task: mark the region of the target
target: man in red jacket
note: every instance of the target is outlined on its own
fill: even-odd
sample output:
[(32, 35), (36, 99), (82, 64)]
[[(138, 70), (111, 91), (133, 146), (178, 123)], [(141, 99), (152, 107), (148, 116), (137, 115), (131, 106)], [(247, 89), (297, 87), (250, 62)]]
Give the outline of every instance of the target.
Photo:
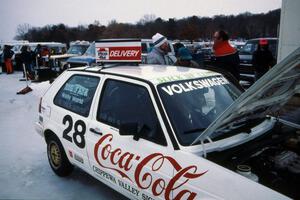
[(240, 80), (239, 65), (240, 62), (238, 52), (236, 49), (229, 44), (229, 38), (228, 34), (224, 31), (220, 30), (215, 32), (213, 37), (214, 41), (213, 48), (216, 59), (216, 67), (220, 68), (228, 72), (238, 81)]

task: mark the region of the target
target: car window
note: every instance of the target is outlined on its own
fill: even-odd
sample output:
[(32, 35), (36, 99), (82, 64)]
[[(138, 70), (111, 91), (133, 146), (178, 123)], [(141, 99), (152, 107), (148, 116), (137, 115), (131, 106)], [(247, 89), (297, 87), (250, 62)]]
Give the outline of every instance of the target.
[(242, 53), (249, 54), (253, 54), (253, 52), (257, 49), (258, 43), (258, 41), (249, 41), (251, 42), (247, 42), (243, 48), (242, 48), (240, 52)]
[(86, 56), (96, 57), (95, 56), (95, 43), (91, 43), (93, 44), (89, 44), (91, 45), (89, 46), (84, 54)]
[(81, 75), (74, 75), (65, 83), (59, 91), (54, 99), (54, 104), (61, 107), (78, 114), (87, 117), (89, 113), (91, 104), (97, 87), (100, 79), (97, 77)]
[(164, 136), (151, 100), (148, 92), (146, 88), (141, 86), (120, 81), (112, 80), (108, 80), (105, 84), (97, 114), (97, 120), (117, 128), (119, 129), (123, 124), (137, 123), (137, 129), (140, 137), (158, 144), (166, 145), (166, 141)]

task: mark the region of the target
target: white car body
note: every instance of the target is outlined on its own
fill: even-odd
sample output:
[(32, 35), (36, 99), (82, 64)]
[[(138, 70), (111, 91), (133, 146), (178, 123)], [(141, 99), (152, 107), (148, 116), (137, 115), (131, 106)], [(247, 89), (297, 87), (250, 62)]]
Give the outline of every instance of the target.
[[(202, 143), (191, 146), (182, 146), (171, 123), (157, 88), (159, 84), (194, 78), (207, 78), (221, 75), (217, 73), (204, 70), (170, 66), (158, 66), (144, 65), (135, 67), (123, 66), (104, 69), (97, 67), (85, 67), (68, 70), (56, 79), (41, 100), (39, 120), (36, 124), (36, 129), (39, 134), (47, 139), (52, 134), (59, 139), (70, 163), (82, 169), (100, 181), (131, 199), (234, 199), (289, 199), (288, 197), (223, 167), (205, 158), (206, 153), (220, 151), (242, 144), (255, 138), (271, 129), (274, 123), (274, 118), (267, 119), (252, 129), (250, 133), (240, 133), (228, 138), (215, 141), (211, 140), (209, 134), (219, 125), (213, 122), (198, 140)], [(167, 144), (163, 145), (141, 138), (136, 139), (131, 135), (120, 135), (120, 129), (97, 119), (98, 105), (100, 105), (106, 83), (112, 80), (119, 81), (143, 88), (147, 91)], [(71, 77), (79, 75), (93, 77), (99, 80), (88, 114), (84, 116), (73, 112), (55, 104), (54, 101), (59, 91)], [(82, 94), (87, 94), (87, 88), (76, 86), (68, 86), (70, 90), (76, 91)], [(224, 113), (235, 113), (233, 105)], [(221, 78), (219, 83), (226, 83), (225, 79)], [(224, 120), (221, 116), (216, 121)], [(204, 144), (205, 139), (210, 142)]]

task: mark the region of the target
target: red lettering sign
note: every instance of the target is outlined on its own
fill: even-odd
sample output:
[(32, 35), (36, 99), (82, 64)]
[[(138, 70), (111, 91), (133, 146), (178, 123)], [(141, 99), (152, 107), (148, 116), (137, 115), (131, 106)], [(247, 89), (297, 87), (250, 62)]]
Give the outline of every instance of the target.
[[(180, 190), (181, 186), (185, 185), (190, 179), (194, 179), (204, 175), (207, 171), (201, 173), (197, 173), (197, 166), (193, 165), (184, 168), (173, 158), (169, 156), (166, 156), (160, 153), (154, 153), (147, 156), (141, 160), (138, 164), (134, 170), (132, 167), (132, 160), (140, 161), (140, 156), (129, 152), (124, 151), (120, 148), (113, 149), (111, 145), (113, 138), (113, 134), (107, 134), (102, 137), (99, 140), (95, 145), (94, 152), (94, 156), (98, 164), (103, 168), (112, 170), (120, 174), (122, 178), (125, 178), (133, 182), (133, 180), (140, 189), (149, 189), (154, 196), (160, 196), (164, 191), (164, 198), (168, 200), (172, 198), (172, 191), (179, 190), (178, 194), (172, 199), (178, 200), (183, 197), (189, 197), (186, 199), (191, 200), (195, 198), (197, 194), (189, 190)], [(157, 173), (162, 167), (167, 164), (173, 167), (175, 174), (170, 180), (166, 180), (162, 177), (155, 179), (155, 176), (152, 175)], [(134, 177), (129, 177), (129, 173), (125, 173), (132, 169), (134, 173)], [(112, 167), (106, 166), (102, 161), (109, 161)], [(143, 170), (147, 166), (147, 170)], [(151, 171), (149, 173), (149, 166)]]
[(125, 47), (102, 47), (97, 49), (98, 53), (98, 58), (99, 60), (120, 61), (140, 61), (141, 59), (141, 47), (139, 46), (127, 46)]

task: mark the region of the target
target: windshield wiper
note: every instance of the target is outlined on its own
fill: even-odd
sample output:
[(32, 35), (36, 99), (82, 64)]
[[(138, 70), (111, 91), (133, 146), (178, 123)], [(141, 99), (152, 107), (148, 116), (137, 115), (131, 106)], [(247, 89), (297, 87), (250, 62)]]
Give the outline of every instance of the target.
[(189, 134), (197, 132), (202, 132), (207, 128), (194, 128), (196, 129), (192, 129), (187, 131), (182, 132), (185, 134)]

